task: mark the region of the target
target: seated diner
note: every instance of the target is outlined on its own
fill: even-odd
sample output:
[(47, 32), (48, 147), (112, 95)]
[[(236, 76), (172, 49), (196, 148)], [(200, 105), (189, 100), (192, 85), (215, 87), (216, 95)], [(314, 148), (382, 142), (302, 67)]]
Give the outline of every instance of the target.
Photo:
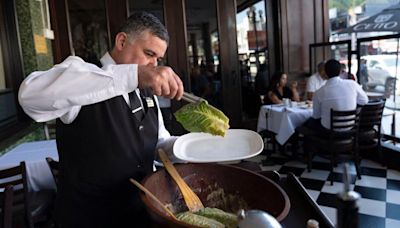
[(297, 90), (297, 82), (295, 82), (295, 81), (291, 83), (290, 88), (287, 85), (287, 75), (284, 73), (280, 72), (276, 72), (273, 76), (271, 80), (271, 83), (267, 91), (267, 93), (264, 99), (264, 104), (279, 104), (283, 103), (283, 99), (285, 98), (289, 98), (293, 101), (300, 101), (299, 94)]

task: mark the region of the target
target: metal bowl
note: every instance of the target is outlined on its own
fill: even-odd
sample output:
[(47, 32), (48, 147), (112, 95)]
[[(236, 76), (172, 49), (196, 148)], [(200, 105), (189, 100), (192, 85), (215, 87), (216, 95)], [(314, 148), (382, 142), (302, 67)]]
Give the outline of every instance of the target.
[[(240, 209), (256, 209), (265, 211), (275, 217), (278, 221), (282, 221), (288, 214), (290, 207), (290, 202), (288, 197), (282, 188), (268, 178), (251, 171), (233, 166), (228, 165), (210, 164), (180, 164), (175, 166), (179, 173), (185, 181), (199, 197), (203, 203), (205, 207), (216, 207), (228, 212), (236, 213)], [(165, 170), (161, 169), (145, 178), (141, 183), (162, 202), (170, 205), (175, 212), (181, 212), (187, 210), (181, 194), (176, 184)], [(141, 192), (141, 198), (145, 205), (154, 223), (159, 226), (168, 227), (189, 227), (186, 224), (175, 220), (169, 217), (167, 213), (149, 197)]]

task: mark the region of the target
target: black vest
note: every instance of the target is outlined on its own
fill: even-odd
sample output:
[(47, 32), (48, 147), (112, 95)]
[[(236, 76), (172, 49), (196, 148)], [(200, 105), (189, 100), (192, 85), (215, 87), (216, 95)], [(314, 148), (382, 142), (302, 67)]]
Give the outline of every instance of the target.
[[(83, 227), (110, 227), (120, 224), (125, 224), (123, 220), (134, 222), (143, 211), (143, 207), (138, 195), (138, 190), (129, 182), (129, 178), (133, 178), (139, 181), (152, 172), (156, 144), (158, 140), (158, 110), (153, 96), (148, 90), (143, 94), (154, 102), (154, 106), (147, 108), (147, 112), (142, 120), (137, 119), (121, 95), (102, 102), (82, 107), (76, 119), (70, 124), (63, 124), (58, 118), (57, 123), (57, 143), (60, 165), (60, 175), (56, 205), (56, 215), (58, 221), (66, 226)], [(135, 99), (140, 99), (135, 95)]]

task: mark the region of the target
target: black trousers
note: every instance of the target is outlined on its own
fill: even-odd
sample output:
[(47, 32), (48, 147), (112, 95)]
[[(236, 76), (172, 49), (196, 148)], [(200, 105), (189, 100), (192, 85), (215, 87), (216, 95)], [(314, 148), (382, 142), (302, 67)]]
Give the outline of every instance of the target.
[(318, 119), (310, 118), (299, 128), (302, 129), (301, 133), (302, 133), (306, 136), (315, 135), (326, 134), (330, 131), (324, 127), (321, 123), (321, 119)]

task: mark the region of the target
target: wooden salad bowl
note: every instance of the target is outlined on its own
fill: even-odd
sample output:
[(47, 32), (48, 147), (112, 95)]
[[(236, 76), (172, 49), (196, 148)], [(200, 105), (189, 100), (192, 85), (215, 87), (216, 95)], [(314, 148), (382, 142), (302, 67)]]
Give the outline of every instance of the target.
[[(227, 212), (236, 213), (240, 209), (256, 209), (265, 211), (272, 215), (280, 222), (289, 214), (290, 202), (288, 197), (284, 190), (270, 179), (254, 172), (241, 168), (233, 166), (208, 163), (199, 164), (189, 163), (185, 164), (174, 165), (181, 176), (194, 192), (198, 195), (205, 207), (216, 207)], [(146, 177), (141, 183), (162, 202), (166, 204), (176, 213), (182, 212), (188, 210), (177, 186), (170, 176), (163, 168)], [(171, 217), (153, 200), (145, 194), (141, 192), (141, 198), (147, 209), (154, 224), (158, 227), (191, 227), (186, 224), (175, 220)]]

